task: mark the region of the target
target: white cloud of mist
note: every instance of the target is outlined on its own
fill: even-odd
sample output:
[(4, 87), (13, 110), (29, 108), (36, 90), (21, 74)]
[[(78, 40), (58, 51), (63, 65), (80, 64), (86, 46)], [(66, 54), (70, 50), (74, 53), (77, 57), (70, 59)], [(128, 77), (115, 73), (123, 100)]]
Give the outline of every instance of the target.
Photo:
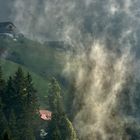
[[(71, 74), (75, 77), (76, 81), (76, 87), (77, 89), (74, 102), (74, 107), (80, 106), (80, 112), (79, 109), (74, 120), (75, 127), (77, 128), (80, 138), (80, 140), (107, 140), (111, 139), (116, 140), (121, 139), (123, 140), (130, 135), (126, 132), (126, 127), (129, 127), (128, 124), (132, 123), (136, 123), (140, 125), (138, 120), (137, 120), (139, 116), (135, 117), (133, 116), (139, 114), (137, 103), (136, 104), (134, 97), (136, 93), (140, 99), (140, 93), (136, 90), (135, 83), (136, 77), (135, 72), (138, 69), (134, 69), (135, 61), (134, 57), (131, 53), (130, 48), (122, 49), (119, 55), (114, 51), (107, 49), (101, 42), (96, 42), (91, 46), (91, 50), (88, 55), (83, 52), (83, 54), (79, 55), (73, 61), (68, 63), (64, 72)], [(127, 108), (129, 104), (130, 108)], [(126, 112), (127, 109), (130, 112)], [(135, 126), (134, 124), (131, 127)]]
[[(139, 71), (140, 67), (139, 62), (139, 43), (138, 34), (137, 30), (139, 30), (139, 18), (135, 16), (136, 11), (134, 7), (139, 4), (138, 0), (134, 5), (129, 0), (128, 3), (114, 1), (106, 5), (107, 9), (103, 9), (102, 3), (95, 11), (95, 15), (90, 16), (88, 24), (92, 23), (90, 30), (91, 32), (86, 31), (86, 25), (83, 32), (83, 24), (80, 23), (75, 26), (69, 26), (65, 36), (71, 44), (71, 45), (75, 47), (76, 53), (74, 52), (75, 57), (72, 55), (68, 60), (64, 72), (68, 76), (73, 76), (76, 82), (76, 90), (74, 102), (73, 107), (77, 111), (76, 115), (74, 119), (74, 123), (79, 135), (80, 140), (121, 140), (140, 139), (140, 135), (139, 131), (140, 127), (140, 122), (139, 115), (140, 117), (139, 105), (140, 95), (138, 86), (140, 82)], [(74, 37), (75, 30), (78, 38)], [(94, 5), (98, 6), (98, 2), (93, 4), (96, 4)], [(105, 18), (102, 13), (106, 13)], [(111, 10), (113, 5), (115, 9)], [(102, 9), (104, 11), (98, 11)], [(92, 22), (92, 18), (94, 19)]]
[(139, 88), (137, 84), (140, 82), (140, 77), (139, 73), (140, 65), (140, 46), (139, 48), (140, 40), (139, 41), (140, 33), (140, 4), (139, 0), (85, 0), (28, 0), (15, 0), (13, 4), (14, 5), (11, 16), (20, 30), (26, 35), (31, 38), (43, 40), (62, 40), (71, 45), (74, 53), (69, 55), (68, 54), (66, 66), (65, 65), (64, 74), (74, 78), (76, 82), (76, 90), (74, 102), (74, 110), (78, 109), (74, 120), (74, 124), (79, 134), (80, 140), (127, 140), (134, 139), (132, 136), (136, 139), (140, 139), (139, 129), (140, 131), (140, 103), (139, 105), (140, 97)]
[(68, 19), (67, 18), (65, 15), (70, 13), (73, 9), (75, 5), (74, 6), (75, 3), (70, 1), (66, 2), (63, 1), (65, 0), (58, 0), (60, 1), (54, 0), (41, 0), (43, 1), (35, 0), (24, 0), (26, 1), (19, 0), (15, 0), (14, 5), (13, 11), (12, 15), (11, 15), (15, 22), (15, 23), (22, 32), (29, 37), (42, 40), (61, 40), (62, 35), (62, 31), (64, 27), (63, 24), (67, 22)]

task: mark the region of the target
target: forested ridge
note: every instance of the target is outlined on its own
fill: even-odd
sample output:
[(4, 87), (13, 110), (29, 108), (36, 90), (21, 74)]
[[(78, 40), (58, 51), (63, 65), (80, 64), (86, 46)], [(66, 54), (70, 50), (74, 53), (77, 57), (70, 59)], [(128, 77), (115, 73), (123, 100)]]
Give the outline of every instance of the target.
[(48, 140), (77, 140), (77, 138), (76, 133), (72, 124), (66, 115), (62, 99), (61, 93), (61, 89), (56, 79), (52, 78), (48, 86), (48, 98), (47, 96), (48, 107), (52, 112), (52, 117), (51, 121), (45, 122), (45, 126), (44, 130), (46, 134), (42, 137), (40, 137), (40, 130), (42, 123), (39, 112), (39, 105), (37, 95), (38, 93), (33, 83), (32, 77), (29, 73), (25, 74), (22, 69), (23, 68), (18, 68), (14, 75), (9, 76), (8, 80), (3, 79), (4, 72), (2, 72), (2, 68), (0, 66), (0, 127), (0, 140), (39, 140), (43, 139)]

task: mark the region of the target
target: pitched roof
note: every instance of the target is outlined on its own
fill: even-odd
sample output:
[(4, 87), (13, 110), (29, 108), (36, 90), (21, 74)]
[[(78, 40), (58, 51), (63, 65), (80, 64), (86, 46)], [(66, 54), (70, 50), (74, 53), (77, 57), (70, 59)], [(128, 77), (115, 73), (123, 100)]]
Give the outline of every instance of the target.
[(47, 110), (39, 110), (40, 115), (41, 119), (46, 120), (48, 121), (52, 119), (52, 112)]
[(12, 25), (12, 26), (16, 27), (12, 22), (6, 21), (8, 22), (0, 22), (0, 27), (4, 27), (8, 25)]

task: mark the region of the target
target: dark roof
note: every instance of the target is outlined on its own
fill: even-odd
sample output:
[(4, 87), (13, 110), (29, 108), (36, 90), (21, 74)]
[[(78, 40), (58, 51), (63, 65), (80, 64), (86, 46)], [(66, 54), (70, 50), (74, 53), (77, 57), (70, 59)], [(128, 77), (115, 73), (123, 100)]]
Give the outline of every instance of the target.
[(8, 21), (9, 22), (0, 22), (0, 27), (4, 27), (10, 24), (11, 25), (15, 27), (16, 27), (13, 23)]

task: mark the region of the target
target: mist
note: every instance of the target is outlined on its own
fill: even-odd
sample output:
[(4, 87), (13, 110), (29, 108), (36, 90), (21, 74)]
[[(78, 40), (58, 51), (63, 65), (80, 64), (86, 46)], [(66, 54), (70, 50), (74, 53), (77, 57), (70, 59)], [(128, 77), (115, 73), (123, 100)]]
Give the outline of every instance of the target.
[[(11, 5), (11, 13), (7, 13), (12, 21), (15, 23), (19, 30), (32, 39), (37, 39), (42, 41), (51, 40), (61, 40), (69, 44), (74, 51), (68, 53), (66, 57), (66, 63), (62, 73), (68, 78), (72, 77), (76, 82), (76, 91), (73, 103), (73, 110), (78, 107), (73, 123), (78, 133), (80, 140), (131, 140), (134, 135), (136, 140), (140, 138), (139, 129), (140, 131), (140, 106), (139, 102), (140, 98), (140, 93), (138, 85), (140, 82), (140, 76), (139, 72), (140, 68), (140, 63), (139, 59), (140, 55), (140, 9), (140, 4), (139, 0), (85, 0), (41, 0), (43, 1), (35, 0), (14, 0)], [(0, 14), (1, 19), (6, 19)]]

